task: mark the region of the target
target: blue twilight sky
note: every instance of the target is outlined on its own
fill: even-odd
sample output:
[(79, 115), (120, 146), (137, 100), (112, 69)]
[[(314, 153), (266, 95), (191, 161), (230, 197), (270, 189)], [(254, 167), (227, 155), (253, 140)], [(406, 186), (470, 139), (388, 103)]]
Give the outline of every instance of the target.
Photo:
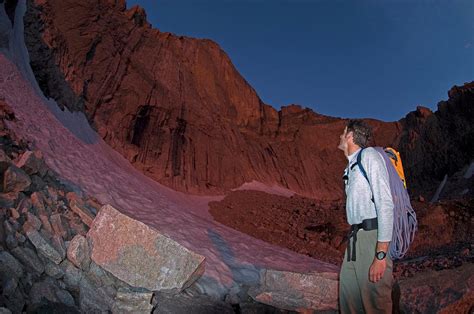
[(264, 102), (278, 109), (283, 105), (295, 103), (326, 115), (349, 118), (374, 118), (386, 121), (398, 120), (421, 104), (436, 111), (438, 101), (447, 100), (447, 91), (453, 86), (474, 80), (474, 0), (441, 0), (437, 1), (395, 0), (313, 0), (265, 0), (206, 0), (195, 1), (165, 0), (127, 0), (128, 7), (138, 4), (146, 9), (149, 22), (160, 30), (193, 37), (211, 39), (218, 43), (229, 56), (240, 73), (255, 89)]

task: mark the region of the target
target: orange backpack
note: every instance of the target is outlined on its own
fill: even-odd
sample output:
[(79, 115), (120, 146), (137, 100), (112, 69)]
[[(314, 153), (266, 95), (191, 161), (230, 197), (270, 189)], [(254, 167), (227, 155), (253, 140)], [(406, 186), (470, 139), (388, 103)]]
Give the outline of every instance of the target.
[(383, 150), (386, 152), (390, 159), (402, 182), (406, 190), (407, 187), (403, 168), (402, 159), (401, 161), (400, 153), (394, 149), (390, 147), (387, 147)]

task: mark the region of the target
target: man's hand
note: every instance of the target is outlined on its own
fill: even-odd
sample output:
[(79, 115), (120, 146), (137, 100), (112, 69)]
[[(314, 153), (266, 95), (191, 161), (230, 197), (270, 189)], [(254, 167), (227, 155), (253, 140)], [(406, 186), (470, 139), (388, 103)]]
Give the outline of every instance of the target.
[(376, 259), (375, 257), (369, 269), (369, 280), (374, 283), (379, 281), (383, 276), (386, 268), (386, 259), (380, 260)]

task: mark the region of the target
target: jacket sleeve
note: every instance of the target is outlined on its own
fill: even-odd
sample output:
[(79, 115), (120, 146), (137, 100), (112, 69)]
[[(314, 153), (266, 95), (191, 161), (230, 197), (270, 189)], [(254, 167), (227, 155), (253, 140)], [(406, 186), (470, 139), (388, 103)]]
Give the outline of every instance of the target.
[(379, 242), (388, 242), (392, 240), (393, 222), (393, 212), (394, 206), (390, 186), (388, 172), (383, 158), (378, 151), (373, 148), (366, 148), (363, 152), (365, 156), (362, 156), (362, 164), (367, 173), (369, 183), (370, 183), (374, 199), (375, 207), (377, 213), (378, 227), (378, 234), (377, 238)]

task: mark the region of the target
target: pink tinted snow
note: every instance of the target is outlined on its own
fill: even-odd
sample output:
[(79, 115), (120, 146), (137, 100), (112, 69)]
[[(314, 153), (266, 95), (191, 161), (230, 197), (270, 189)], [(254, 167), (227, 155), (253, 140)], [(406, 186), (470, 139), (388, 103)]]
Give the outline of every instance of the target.
[[(36, 82), (31, 83), (24, 79), (14, 64), (0, 53), (0, 94), (15, 112), (18, 122), (9, 125), (17, 134), (25, 137), (34, 143), (34, 148), (43, 152), (47, 164), (58, 173), (63, 181), (71, 183), (87, 194), (95, 197), (104, 204), (108, 203), (124, 213), (154, 228), (188, 248), (206, 257), (206, 272), (197, 284), (203, 293), (220, 295), (237, 283), (257, 283), (259, 276), (258, 271), (262, 268), (303, 272), (311, 271), (328, 272), (337, 272), (337, 267), (264, 242), (215, 222), (208, 212), (208, 201), (219, 200), (224, 197), (210, 197), (189, 195), (172, 190), (150, 179), (138, 171), (126, 160), (103, 141), (90, 127), (82, 113), (62, 112), (53, 101), (46, 99), (37, 92)], [(253, 182), (240, 188), (247, 189), (252, 188), (277, 194), (292, 195), (291, 191), (285, 191), (281, 188), (267, 187), (257, 182)]]

